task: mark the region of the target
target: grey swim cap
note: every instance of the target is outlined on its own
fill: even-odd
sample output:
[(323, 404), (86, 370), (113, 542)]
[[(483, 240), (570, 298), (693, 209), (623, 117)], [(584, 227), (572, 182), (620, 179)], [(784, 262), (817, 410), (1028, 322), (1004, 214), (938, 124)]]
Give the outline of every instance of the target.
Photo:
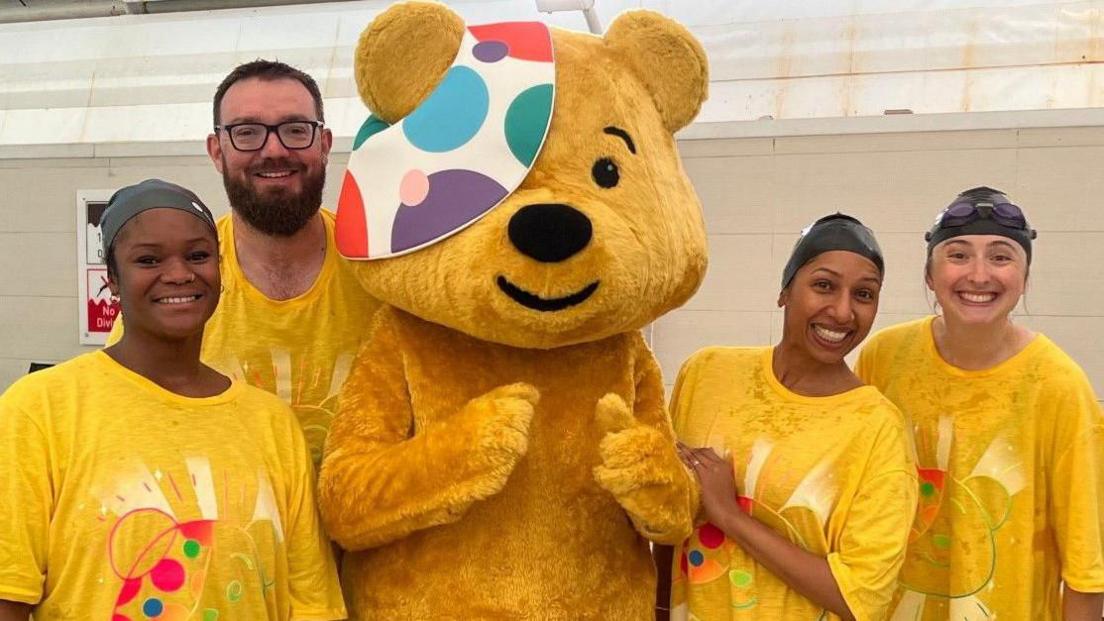
[(150, 209), (161, 208), (173, 208), (190, 213), (202, 220), (217, 234), (215, 221), (210, 211), (193, 192), (175, 184), (158, 179), (148, 179), (139, 183), (122, 188), (112, 195), (100, 220), (104, 256), (107, 257), (119, 232), (128, 221), (139, 214)]

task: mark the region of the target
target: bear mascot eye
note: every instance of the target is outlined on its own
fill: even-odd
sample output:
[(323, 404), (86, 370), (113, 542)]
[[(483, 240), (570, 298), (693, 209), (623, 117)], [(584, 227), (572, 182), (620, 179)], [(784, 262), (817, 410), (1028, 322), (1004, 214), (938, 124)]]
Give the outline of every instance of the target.
[(598, 185), (604, 188), (611, 188), (616, 186), (619, 182), (619, 169), (612, 159), (608, 158), (601, 158), (595, 162), (592, 168), (592, 177)]

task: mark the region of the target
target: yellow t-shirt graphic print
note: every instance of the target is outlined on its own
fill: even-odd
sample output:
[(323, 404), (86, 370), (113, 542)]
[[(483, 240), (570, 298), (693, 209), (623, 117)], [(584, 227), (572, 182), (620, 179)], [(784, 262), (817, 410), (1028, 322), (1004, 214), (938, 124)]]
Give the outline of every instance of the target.
[[(946, 609), (950, 619), (990, 619), (992, 613), (984, 603), (983, 590), (993, 588), (992, 577), (997, 564), (996, 535), (1010, 516), (1015, 497), (1027, 486), (1024, 466), (1015, 449), (1015, 439), (998, 436), (991, 440), (967, 477), (959, 478), (949, 471), (951, 451), (954, 441), (954, 417), (944, 416), (934, 421), (934, 429), (916, 428), (921, 446), (918, 451), (919, 507), (910, 538), (910, 548), (902, 572), (902, 584), (907, 586), (902, 604), (898, 606), (897, 618), (911, 619), (924, 605), (924, 593), (949, 598)], [(956, 550), (969, 550), (973, 562), (951, 570)]]
[(0, 598), (34, 604), (35, 621), (60, 619), (249, 621), (323, 620), (344, 618), (344, 607), (330, 547), (321, 530), (313, 498), (314, 479), (304, 439), (290, 410), (275, 397), (238, 381), (219, 396), (191, 399), (171, 393), (113, 361), (105, 352), (94, 352), (21, 379), (0, 398), (0, 463), (0, 574)]
[[(319, 467), (324, 446), (331, 422), (337, 411), (338, 395), (348, 375), (355, 352), (344, 351), (337, 353), (333, 359), (314, 358), (302, 349), (291, 350), (272, 343), (268, 348), (233, 344), (220, 347), (208, 344), (213, 338), (204, 341), (204, 362), (235, 379), (241, 380), (274, 394), (291, 407), (306, 438), (315, 468)], [(231, 352), (243, 352), (240, 356)]]
[[(883, 620), (896, 585), (895, 576), (902, 560), (915, 503), (916, 484), (904, 420), (895, 407), (870, 386), (827, 397), (805, 397), (789, 391), (772, 375), (772, 348), (762, 348), (709, 348), (693, 356), (683, 367), (672, 400), (672, 419), (679, 438), (690, 445), (731, 451), (738, 493), (737, 506), (803, 549), (827, 559), (832, 574), (856, 619)], [(672, 575), (672, 619), (699, 621), (775, 619), (809, 621), (832, 618), (825, 610), (798, 594), (710, 523), (704, 523), (676, 550)]]
[(276, 613), (275, 584), (277, 563), (270, 552), (285, 544), (285, 535), (271, 483), (262, 469), (255, 480), (229, 482), (229, 473), (214, 471), (206, 457), (188, 457), (178, 467), (152, 470), (136, 464), (130, 474), (118, 477), (100, 493), (100, 515), (96, 518), (110, 528), (106, 554), (114, 579), (104, 579), (104, 585), (113, 584), (118, 591), (111, 618), (115, 621), (149, 618), (166, 619), (202, 618), (212, 620), (234, 612), (237, 606), (257, 605), (240, 600), (254, 598)]
[[(271, 300), (250, 283), (241, 270), (234, 243), (232, 216), (219, 218), (218, 225), (223, 290), (218, 308), (205, 327), (201, 359), (222, 373), (276, 395), (293, 409), (305, 434), (316, 469), (319, 463), (330, 423), (336, 412), (339, 392), (379, 303), (362, 288), (354, 274), (355, 264), (340, 257), (334, 241), (334, 217), (329, 211), (320, 210), (328, 237), (323, 267), (311, 287), (301, 295), (287, 300)], [(108, 343), (118, 342), (123, 330), (122, 321), (117, 321)]]
[(945, 363), (934, 346), (931, 317), (888, 328), (871, 338), (860, 357), (856, 372), (897, 404), (914, 424), (920, 499), (891, 619), (912, 621), (1013, 619), (1052, 620), (1061, 619), (1060, 582), (1083, 592), (1104, 592), (1104, 526), (1100, 504), (1104, 501), (1104, 423), (1089, 382), (1079, 367), (1045, 336), (1039, 335), (1016, 355), (991, 369), (970, 372)]

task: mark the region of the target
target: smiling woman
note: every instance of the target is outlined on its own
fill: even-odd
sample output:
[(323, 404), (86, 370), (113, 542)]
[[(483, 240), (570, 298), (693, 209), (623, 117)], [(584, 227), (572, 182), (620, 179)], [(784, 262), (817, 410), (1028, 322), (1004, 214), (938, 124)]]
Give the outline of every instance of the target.
[(1098, 621), (1104, 597), (1104, 528), (1100, 513), (1104, 495), (1104, 420), (1084, 371), (1048, 338), (1012, 321), (1010, 315), (1025, 292), (1035, 235), (1021, 209), (999, 190), (980, 186), (961, 193), (941, 212), (927, 236), (926, 282), (937, 298), (942, 314), (891, 327), (873, 337), (861, 353), (857, 374), (883, 391), (915, 423), (920, 501), (895, 603), (896, 617), (926, 621), (962, 617), (966, 610), (978, 618), (1076, 619)]
[(120, 299), (128, 327), (117, 344), (23, 378), (0, 397), (0, 496), (9, 500), (0, 511), (0, 523), (19, 525), (0, 532), (0, 619), (25, 619), (32, 612), (36, 621), (70, 618), (72, 609), (91, 619), (183, 618), (201, 609), (203, 618), (229, 617), (338, 619), (346, 617), (329, 546), (320, 531), (313, 502), (313, 476), (305, 441), (291, 411), (275, 396), (225, 377), (199, 361), (204, 326), (219, 302), (220, 286), (217, 230), (210, 213), (196, 194), (168, 182), (149, 180), (121, 189), (111, 199), (101, 221), (111, 292)]
[(774, 348), (708, 348), (694, 355), (682, 368), (672, 399), (672, 416), (683, 459), (701, 480), (703, 509), (707, 520), (674, 552), (671, 618), (696, 618), (705, 621), (736, 618), (813, 619), (829, 614), (846, 619), (884, 619), (903, 557), (916, 496), (915, 478), (907, 447), (905, 422), (899, 411), (873, 388), (862, 384), (848, 368), (843, 358), (867, 336), (876, 315), (883, 276), (882, 254), (871, 232), (856, 219), (838, 213), (818, 220), (802, 233), (784, 270), (778, 304), (785, 309), (782, 341)]
[[(119, 298), (127, 318), (128, 330), (120, 342), (106, 350), (109, 355), (137, 367), (150, 366), (149, 373), (160, 374), (164, 369), (158, 364), (147, 364), (146, 357), (154, 350), (146, 342), (179, 341), (188, 342), (201, 335), (203, 325), (213, 312), (219, 298), (218, 244), (211, 222), (178, 208), (154, 208), (133, 215), (119, 231), (106, 231), (108, 275), (112, 296)], [(192, 387), (199, 392), (217, 393), (228, 386), (228, 380), (205, 373), (200, 377), (210, 385)]]

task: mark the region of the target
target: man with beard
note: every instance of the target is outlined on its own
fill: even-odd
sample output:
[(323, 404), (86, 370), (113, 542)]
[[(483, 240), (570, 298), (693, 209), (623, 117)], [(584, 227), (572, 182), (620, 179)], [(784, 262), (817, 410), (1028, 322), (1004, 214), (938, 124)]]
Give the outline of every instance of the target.
[[(297, 414), (317, 466), (342, 383), (378, 303), (368, 296), (354, 278), (351, 265), (338, 255), (334, 241), (334, 214), (321, 208), (326, 165), (332, 141), (331, 131), (324, 127), (323, 104), (318, 86), (310, 76), (281, 62), (258, 60), (237, 66), (219, 85), (214, 96), (214, 132), (207, 137), (207, 152), (222, 177), (232, 212), (218, 220), (223, 291), (219, 306), (206, 326), (201, 359), (219, 371), (270, 391), (289, 403)], [(121, 335), (121, 322), (117, 322), (110, 341)]]

